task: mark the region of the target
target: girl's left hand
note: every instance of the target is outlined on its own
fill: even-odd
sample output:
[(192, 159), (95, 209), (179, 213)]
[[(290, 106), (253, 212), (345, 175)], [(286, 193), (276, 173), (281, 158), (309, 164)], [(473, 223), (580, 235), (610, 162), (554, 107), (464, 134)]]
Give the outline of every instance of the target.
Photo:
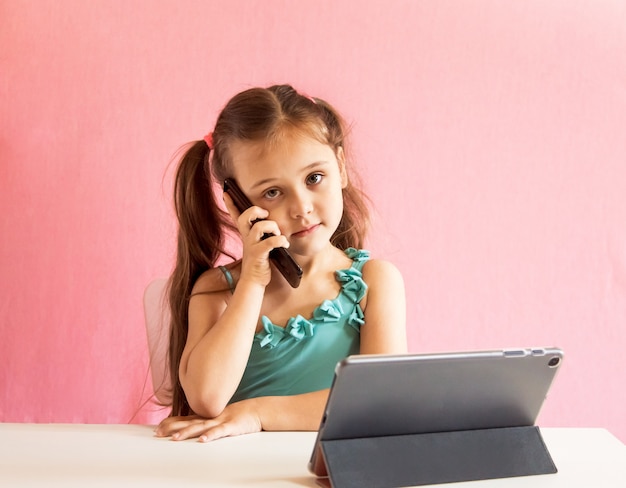
[(156, 437), (169, 437), (173, 440), (179, 441), (198, 437), (199, 442), (206, 442), (225, 437), (257, 432), (262, 430), (260, 418), (254, 407), (254, 398), (227, 405), (223, 412), (215, 418), (208, 419), (197, 415), (177, 417), (168, 417), (161, 422), (155, 431)]

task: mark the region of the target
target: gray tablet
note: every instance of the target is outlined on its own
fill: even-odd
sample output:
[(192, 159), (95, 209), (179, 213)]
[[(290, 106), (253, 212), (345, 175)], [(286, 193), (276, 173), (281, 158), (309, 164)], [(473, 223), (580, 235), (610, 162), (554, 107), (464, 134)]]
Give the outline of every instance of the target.
[(460, 431), (533, 425), (555, 376), (563, 360), (563, 351), (553, 347), (506, 350), (426, 354), (350, 356), (337, 365), (334, 379), (309, 465), (310, 471), (319, 476), (325, 476), (325, 467), (320, 448), (321, 441), (423, 433)]

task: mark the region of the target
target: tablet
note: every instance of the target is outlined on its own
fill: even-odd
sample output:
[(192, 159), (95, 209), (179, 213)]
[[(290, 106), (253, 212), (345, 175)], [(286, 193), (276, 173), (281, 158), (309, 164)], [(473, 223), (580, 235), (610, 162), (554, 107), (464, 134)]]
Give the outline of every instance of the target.
[(326, 476), (326, 469), (320, 447), (321, 441), (424, 433), (445, 432), (533, 425), (555, 376), (563, 361), (563, 351), (558, 347), (424, 354), (382, 355), (353, 355), (338, 363), (314, 448), (309, 463), (309, 470), (318, 476)]

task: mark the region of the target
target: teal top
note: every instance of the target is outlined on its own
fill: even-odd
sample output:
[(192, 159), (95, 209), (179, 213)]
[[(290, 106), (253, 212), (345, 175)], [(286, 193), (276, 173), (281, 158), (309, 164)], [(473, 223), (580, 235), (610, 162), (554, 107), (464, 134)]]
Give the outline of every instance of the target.
[(255, 335), (247, 365), (240, 383), (230, 403), (253, 397), (293, 395), (330, 388), (336, 364), (349, 355), (360, 353), (360, 328), (365, 319), (359, 303), (366, 293), (367, 286), (362, 277), (361, 269), (370, 256), (368, 251), (349, 248), (344, 253), (354, 261), (350, 268), (334, 272), (341, 285), (341, 291), (335, 299), (325, 301), (314, 310), (312, 317), (306, 319), (300, 315), (290, 318), (285, 327), (273, 324), (267, 316), (261, 316), (263, 330)]

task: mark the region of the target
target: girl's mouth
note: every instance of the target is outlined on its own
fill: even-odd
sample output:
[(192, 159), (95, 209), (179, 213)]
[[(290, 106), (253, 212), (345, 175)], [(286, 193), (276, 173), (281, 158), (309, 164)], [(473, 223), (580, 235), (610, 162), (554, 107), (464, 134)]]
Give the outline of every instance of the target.
[(315, 224), (293, 234), (292, 233), (292, 237), (299, 238), (301, 238), (309, 235), (316, 231), (320, 224)]

